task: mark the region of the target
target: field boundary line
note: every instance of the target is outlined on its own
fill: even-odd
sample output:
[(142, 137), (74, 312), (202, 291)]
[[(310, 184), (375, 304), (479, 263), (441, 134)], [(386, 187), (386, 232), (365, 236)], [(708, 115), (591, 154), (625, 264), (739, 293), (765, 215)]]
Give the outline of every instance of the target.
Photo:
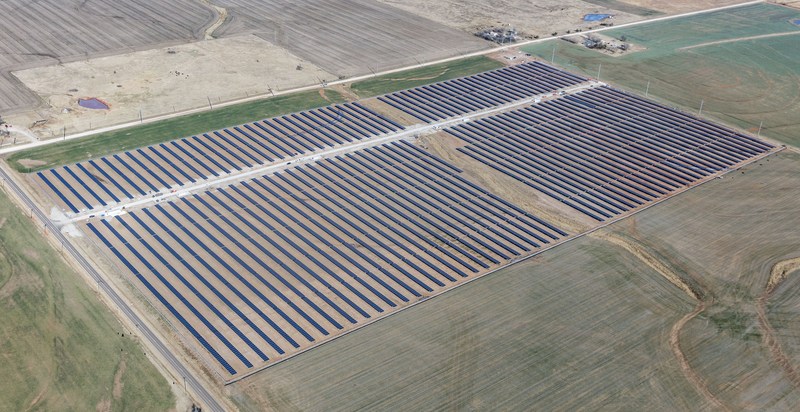
[(709, 176), (699, 182), (677, 190), (669, 195), (628, 213), (622, 214), (586, 231), (567, 237), (539, 250), (527, 255), (513, 260), (487, 272), (443, 289), (432, 295), (418, 300), (394, 311), (366, 322), (329, 339), (304, 349), (244, 374), (223, 382), (227, 386), (239, 382), (260, 372), (307, 352), (321, 347), (372, 324), (389, 318), (429, 300), (437, 297), (511, 266), (530, 259), (559, 246), (579, 239), (604, 229), (622, 220), (640, 213), (695, 188), (739, 170), (743, 167), (750, 165), (769, 156), (776, 154), (786, 150), (786, 146), (778, 146), (771, 150), (743, 161), (732, 167)]
[[(573, 33), (517, 42), (513, 44), (496, 47), (414, 65), (328, 82), (326, 87), (316, 84), (255, 95), (239, 99), (230, 100), (216, 104), (213, 108), (222, 108), (242, 103), (256, 101), (293, 93), (323, 89), (328, 86), (351, 83), (381, 76), (460, 60), (464, 58), (482, 56), (518, 47), (574, 36)], [(0, 149), (0, 155), (10, 154), (19, 151), (108, 132), (193, 114), (201, 113), (214, 110), (206, 106), (165, 114), (73, 134), (64, 137), (38, 141)], [(754, 0), (736, 4), (690, 12), (653, 18), (617, 25), (582, 31), (583, 34), (595, 33), (605, 31), (691, 16), (764, 3), (764, 0)]]

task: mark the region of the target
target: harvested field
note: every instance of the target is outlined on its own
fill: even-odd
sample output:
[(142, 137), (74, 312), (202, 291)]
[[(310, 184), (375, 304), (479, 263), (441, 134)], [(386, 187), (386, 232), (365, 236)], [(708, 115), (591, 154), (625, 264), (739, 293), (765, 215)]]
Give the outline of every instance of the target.
[[(333, 80), (334, 76), (272, 44), (255, 36), (245, 35), (91, 59), (17, 71), (13, 74), (38, 95), (49, 106), (33, 112), (20, 113), (6, 119), (13, 124), (29, 126), (38, 122), (31, 130), (42, 138), (61, 137), (65, 127), (68, 134), (139, 120), (140, 115), (145, 117), (202, 107), (254, 95), (268, 94), (270, 89), (277, 91)], [(87, 96), (100, 98), (111, 107), (107, 110), (92, 110), (78, 106), (78, 98)], [(299, 64), (303, 70), (295, 69)]]
[(594, 77), (602, 64), (601, 79), (642, 94), (649, 88), (649, 95), (696, 112), (703, 101), (703, 114), (756, 134), (763, 120), (763, 135), (793, 145), (800, 145), (800, 99), (800, 54), (796, 53), (800, 28), (789, 21), (800, 18), (800, 11), (769, 4), (759, 4), (627, 28), (611, 30), (603, 33), (646, 47), (644, 51), (613, 57), (564, 42), (549, 42), (522, 47), (526, 51), (549, 60), (556, 46), (556, 65)]
[(470, 35), (396, 8), (368, 0), (299, 1), (213, 0), (213, 3), (228, 10), (230, 19), (214, 33), (220, 36), (227, 36), (239, 33), (253, 33), (336, 75), (349, 76), (381, 71), (425, 61), (430, 61), (486, 48), (491, 44)]
[(13, 0), (0, 3), (0, 13), (3, 17), (4, 28), (0, 33), (0, 111), (5, 113), (31, 107), (38, 100), (31, 93), (9, 78), (8, 73), (13, 70), (59, 63), (110, 53), (133, 50), (158, 45), (181, 43), (201, 38), (204, 27), (215, 19), (215, 13), (198, 2), (187, 0), (170, 1), (166, 3), (149, 0), (140, 0), (121, 2), (108, 0), (88, 1), (68, 0), (48, 0), (36, 1)]
[(654, 13), (677, 14), (737, 4), (743, 2), (740, 0), (692, 0), (674, 1), (652, 0), (586, 0), (587, 2), (639, 15), (646, 16), (651, 15)]
[(83, 280), (50, 246), (27, 216), (10, 201), (4, 192), (0, 192), (0, 302), (0, 346), (3, 352), (0, 367), (0, 410), (9, 411), (38, 410), (139, 410), (162, 411), (189, 406), (182, 402), (177, 406), (169, 384), (143, 353), (142, 348), (134, 336), (124, 329)]
[(558, 240), (567, 234), (459, 177), (459, 170), (405, 142), (396, 142), (287, 170), (283, 172), (117, 216), (86, 226), (111, 251), (153, 301), (204, 348), (202, 356), (214, 359), (223, 381), (245, 375), (269, 363), (312, 346), (493, 269)]

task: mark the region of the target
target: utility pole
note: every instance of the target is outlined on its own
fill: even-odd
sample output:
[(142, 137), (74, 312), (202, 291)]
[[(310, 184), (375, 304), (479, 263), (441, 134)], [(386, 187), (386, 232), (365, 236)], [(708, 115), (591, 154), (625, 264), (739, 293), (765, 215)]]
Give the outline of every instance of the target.
[(551, 64), (554, 64), (555, 55), (556, 51), (556, 47), (554, 47), (552, 51)]
[(704, 100), (701, 100), (700, 108), (699, 109), (698, 115), (699, 117), (702, 113), (703, 108), (704, 104)]
[(760, 137), (760, 135), (763, 125), (763, 119), (760, 123), (758, 130), (757, 137), (761, 138)]
[(645, 94), (645, 97), (648, 97), (650, 85), (651, 83), (652, 82), (648, 81)]
[(598, 81), (600, 81), (600, 77), (601, 73), (602, 64), (599, 64), (597, 78)]
[(207, 98), (210, 110), (211, 109), (213, 109), (213, 106), (209, 96), (207, 96)]

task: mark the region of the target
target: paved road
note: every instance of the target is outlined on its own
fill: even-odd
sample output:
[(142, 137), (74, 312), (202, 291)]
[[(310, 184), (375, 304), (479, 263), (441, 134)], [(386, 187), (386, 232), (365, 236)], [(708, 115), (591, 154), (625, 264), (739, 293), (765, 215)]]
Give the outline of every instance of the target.
[(125, 316), (137, 327), (140, 336), (147, 340), (169, 364), (178, 375), (185, 377), (186, 384), (197, 397), (199, 402), (203, 405), (205, 410), (222, 412), (224, 409), (195, 377), (131, 308), (123, 298), (112, 288), (108, 285), (100, 274), (61, 232), (55, 225), (37, 206), (3, 168), (0, 168), (0, 177), (8, 193), (16, 196), (49, 231), (63, 246), (63, 250), (69, 253), (92, 278), (97, 284), (99, 289), (103, 291)]

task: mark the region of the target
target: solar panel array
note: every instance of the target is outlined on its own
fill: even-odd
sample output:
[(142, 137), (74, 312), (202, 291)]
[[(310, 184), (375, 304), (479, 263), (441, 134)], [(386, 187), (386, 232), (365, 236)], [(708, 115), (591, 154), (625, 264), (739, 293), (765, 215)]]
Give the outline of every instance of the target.
[(358, 324), (520, 257), (566, 235), (563, 231), (479, 187), (460, 176), (460, 170), (406, 142), (395, 142), (300, 166), (199, 195), (194, 195), (86, 225), (219, 364), (231, 377), (302, 349)]
[(552, 92), (587, 81), (586, 78), (562, 71), (543, 63), (534, 61), (466, 77), (441, 82), (393, 93), (378, 97), (379, 100), (416, 118), (428, 123), (446, 118), (505, 104), (518, 100)]
[(719, 125), (608, 87), (599, 87), (554, 100), (449, 128), (447, 132), (469, 143), (458, 150), (473, 158), (530, 186), (599, 221), (607, 219), (640, 206), (773, 148), (768, 144)]
[(38, 177), (56, 194), (62, 206), (75, 213), (162, 191), (176, 189), (185, 185), (254, 167), (285, 160), (324, 148), (369, 138), (404, 129), (401, 125), (358, 103), (345, 103), (287, 115), (224, 129), (83, 162), (38, 173)]

